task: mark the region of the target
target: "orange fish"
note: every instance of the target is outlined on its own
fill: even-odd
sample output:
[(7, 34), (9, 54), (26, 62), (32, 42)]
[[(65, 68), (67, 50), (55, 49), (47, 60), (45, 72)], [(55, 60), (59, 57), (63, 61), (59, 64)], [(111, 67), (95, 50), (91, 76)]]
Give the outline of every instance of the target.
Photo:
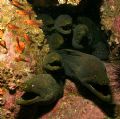
[(23, 57), (22, 59), (19, 55), (18, 57), (15, 57), (15, 60), (16, 62), (23, 61)]
[(26, 41), (30, 42), (31, 41), (29, 36), (26, 34), (24, 34), (23, 37), (24, 37)]
[(20, 15), (30, 15), (28, 14), (30, 13), (25, 10), (16, 10), (16, 13)]
[(8, 24), (7, 27), (12, 30), (16, 30), (20, 28), (19, 27), (15, 25), (11, 24)]
[(0, 95), (4, 95), (5, 91), (4, 89), (0, 88)]
[(41, 23), (36, 21), (37, 20), (25, 20), (24, 22), (28, 25), (34, 25), (40, 27), (42, 24), (42, 20)]
[(24, 58), (23, 57), (19, 55), (20, 56), (15, 57), (15, 61), (17, 62), (21, 61), (28, 62), (30, 62)]
[(3, 35), (3, 31), (1, 30), (0, 30), (0, 37), (1, 39)]
[(6, 49), (7, 49), (6, 46), (6, 42), (2, 40), (0, 41), (0, 45)]
[(25, 43), (21, 41), (20, 42), (18, 36), (16, 39), (17, 43), (16, 46), (16, 50), (18, 53), (22, 53), (25, 48)]
[(14, 6), (18, 7), (23, 6), (23, 4), (15, 0), (12, 0), (11, 2)]

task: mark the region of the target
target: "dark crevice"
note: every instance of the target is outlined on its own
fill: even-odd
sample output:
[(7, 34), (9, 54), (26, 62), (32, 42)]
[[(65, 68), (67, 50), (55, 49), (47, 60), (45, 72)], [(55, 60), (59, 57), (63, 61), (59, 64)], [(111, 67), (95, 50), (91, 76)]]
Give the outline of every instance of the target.
[[(60, 15), (62, 14), (66, 14), (70, 15), (73, 19), (73, 23), (76, 24), (77, 22), (77, 18), (78, 16), (82, 16), (90, 18), (93, 22), (99, 26), (101, 26), (101, 21), (100, 14), (101, 16), (100, 9), (101, 5), (103, 4), (103, 0), (82, 0), (79, 5), (75, 6), (69, 4), (65, 4), (57, 6), (43, 7), (39, 7), (33, 6), (33, 8), (37, 15), (45, 13), (51, 16), (55, 19)], [(55, 104), (45, 106), (41, 107), (36, 104), (37, 105), (23, 106), (22, 106), (17, 118), (15, 119), (36, 119), (44, 114), (48, 112), (55, 106), (56, 102), (55, 103)], [(75, 83), (77, 88), (80, 93), (80, 94), (96, 103), (108, 116), (113, 117), (114, 115), (114, 105), (108, 105), (102, 102), (102, 103), (91, 93), (81, 85), (80, 86), (78, 82), (73, 82)], [(109, 92), (109, 87), (105, 86), (101, 86), (95, 85), (92, 84), (92, 86), (105, 95), (107, 95)], [(60, 78), (62, 75), (64, 80), (64, 73), (63, 68), (61, 71), (57, 71), (52, 74), (54, 78)], [(27, 99), (25, 100), (33, 98), (37, 95), (32, 93), (25, 93), (22, 98)], [(58, 62), (55, 62), (50, 64), (52, 66), (58, 65), (56, 66), (60, 66), (62, 65)], [(33, 4), (34, 0), (29, 0), (27, 1), (31, 4)], [(64, 30), (69, 29), (68, 27), (66, 28), (65, 26)], [(50, 73), (52, 72), (48, 71), (46, 72)], [(47, 26), (49, 27), (53, 26), (51, 25), (52, 26)], [(71, 37), (70, 34), (69, 37)], [(64, 41), (67, 42), (69, 41)]]
[[(103, 3), (103, 0), (83, 0), (80, 2), (81, 3), (76, 6), (69, 4), (65, 4), (47, 7), (39, 7), (33, 6), (33, 7), (37, 14), (44, 13), (51, 15), (54, 19), (55, 18), (61, 14), (68, 14), (72, 17), (74, 21), (76, 21), (76, 17), (80, 16), (84, 16), (88, 17), (94, 21), (95, 23), (100, 24), (101, 19), (100, 18), (101, 13), (100, 12), (100, 8)], [(32, 4), (33, 2), (34, 1), (28, 0), (28, 2)]]

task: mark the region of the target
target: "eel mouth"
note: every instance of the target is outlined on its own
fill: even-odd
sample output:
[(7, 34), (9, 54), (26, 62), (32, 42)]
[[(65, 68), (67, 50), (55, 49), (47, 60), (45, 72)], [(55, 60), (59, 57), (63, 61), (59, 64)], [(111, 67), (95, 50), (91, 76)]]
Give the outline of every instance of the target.
[(25, 92), (22, 96), (21, 98), (25, 100), (29, 100), (33, 99), (38, 96), (36, 93), (30, 92)]
[(68, 30), (72, 29), (72, 25), (70, 24), (68, 24), (64, 26), (61, 26), (62, 29), (66, 31), (67, 30)]
[(62, 69), (62, 65), (61, 64), (59, 61), (55, 61), (53, 62), (52, 62), (46, 65), (45, 68), (46, 70), (51, 71), (57, 71)]
[(55, 66), (62, 67), (61, 64), (61, 62), (59, 61), (55, 61), (48, 64), (51, 66)]
[(40, 97), (40, 95), (39, 97), (36, 93), (30, 92), (26, 92), (18, 99), (17, 99), (16, 103), (19, 105), (30, 105), (35, 103), (38, 102), (38, 101)]
[(59, 32), (66, 35), (71, 33), (72, 32), (71, 28), (72, 30), (72, 25), (70, 24), (68, 24), (64, 26), (55, 26), (55, 27), (57, 30)]

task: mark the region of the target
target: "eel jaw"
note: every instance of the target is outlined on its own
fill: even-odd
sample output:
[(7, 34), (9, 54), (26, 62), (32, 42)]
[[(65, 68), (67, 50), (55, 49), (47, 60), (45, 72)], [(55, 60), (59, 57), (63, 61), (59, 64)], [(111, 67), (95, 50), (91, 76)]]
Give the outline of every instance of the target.
[(63, 69), (62, 68), (62, 67), (59, 61), (53, 61), (53, 62), (46, 64), (44, 68), (47, 70), (51, 71), (55, 71)]
[(72, 46), (76, 49), (84, 49), (84, 46), (79, 43), (73, 38), (72, 41)]
[(37, 96), (31, 99), (29, 99), (27, 100), (28, 99), (23, 99), (22, 97), (16, 100), (16, 103), (19, 105), (29, 105), (39, 102), (40, 96)]
[(59, 54), (57, 53), (51, 52), (53, 53), (47, 54), (49, 55), (45, 58), (44, 62), (45, 60), (44, 65), (44, 69), (47, 71), (53, 71), (51, 72), (62, 70), (63, 69), (61, 61), (61, 58)]
[(63, 26), (59, 26), (55, 25), (55, 29), (60, 33), (65, 35), (70, 34), (71, 34), (72, 30), (70, 29), (72, 29), (71, 26), (73, 25), (67, 24)]

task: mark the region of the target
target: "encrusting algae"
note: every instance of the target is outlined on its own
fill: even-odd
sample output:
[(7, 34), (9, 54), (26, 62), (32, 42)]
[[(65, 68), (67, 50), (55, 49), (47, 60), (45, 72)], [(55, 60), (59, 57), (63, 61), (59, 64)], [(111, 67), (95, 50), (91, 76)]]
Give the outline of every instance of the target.
[(44, 35), (42, 29), (40, 29), (42, 25), (42, 20), (36, 20), (36, 15), (32, 9), (32, 7), (28, 4), (26, 0), (0, 0), (0, 118), (2, 119), (6, 119), (7, 117), (6, 112), (9, 112), (8, 118), (13, 119), (15, 115), (9, 109), (14, 108), (14, 113), (17, 108), (18, 108), (15, 103), (15, 100), (12, 105), (8, 107), (6, 106), (8, 102), (7, 98), (6, 97), (12, 96), (16, 98), (15, 96), (17, 92), (20, 92), (20, 88), (22, 83), (29, 78), (35, 73), (42, 72), (42, 61), (49, 50), (48, 46), (45, 41)]

